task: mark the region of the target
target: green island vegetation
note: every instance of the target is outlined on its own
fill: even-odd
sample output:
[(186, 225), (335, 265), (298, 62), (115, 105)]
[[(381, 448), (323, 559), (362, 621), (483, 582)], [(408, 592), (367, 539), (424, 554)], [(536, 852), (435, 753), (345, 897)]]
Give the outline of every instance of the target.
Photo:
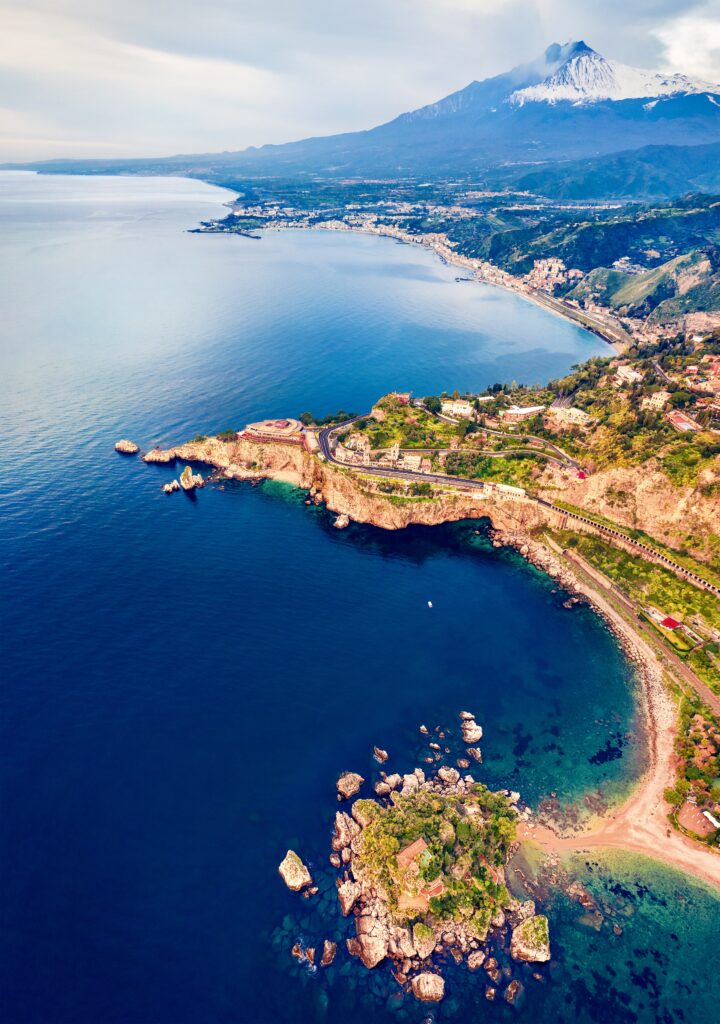
[(544, 466), (544, 459), (528, 454), (516, 454), (499, 457), (486, 455), (468, 450), (449, 452), (445, 461), (445, 472), (449, 475), (454, 475), (469, 478), (476, 478), (524, 488), (530, 490), (534, 481)]
[[(683, 696), (680, 703), (678, 730), (675, 746), (680, 762), (677, 782), (673, 788), (665, 791), (665, 798), (676, 810), (689, 798), (701, 809), (710, 811), (716, 819), (720, 818), (720, 722), (698, 698)], [(720, 828), (701, 838), (709, 845), (720, 847)]]
[[(392, 912), (405, 920), (426, 916), (438, 921), (463, 920), (484, 937), (496, 909), (510, 905), (510, 897), (498, 871), (505, 863), (516, 832), (515, 814), (507, 797), (476, 782), (471, 792), (446, 794), (420, 790), (384, 807), (372, 800), (362, 801), (362, 808), (371, 820), (364, 829), (357, 857), (359, 870), (384, 889)], [(422, 851), (410, 871), (398, 864), (398, 854), (419, 840)], [(412, 906), (413, 898), (423, 890), (431, 893), (424, 905)]]

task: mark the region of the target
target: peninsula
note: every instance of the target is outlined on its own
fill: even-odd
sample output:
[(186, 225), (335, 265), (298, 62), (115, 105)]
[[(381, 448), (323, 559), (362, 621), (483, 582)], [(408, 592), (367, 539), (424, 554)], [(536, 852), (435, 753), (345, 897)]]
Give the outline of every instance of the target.
[(309, 411), (296, 418), (269, 419), (165, 449), (153, 449), (142, 456), (146, 464), (186, 463), (178, 484), (163, 485), (168, 493), (206, 483), (187, 464), (205, 464), (214, 469), (210, 480), (279, 480), (308, 491), (306, 500), (334, 512), (336, 528), (364, 522), (388, 530), (469, 519), (486, 522), (495, 546), (510, 545), (598, 610), (638, 666), (651, 766), (628, 804), (582, 834), (564, 835), (558, 822), (541, 823), (521, 834), (551, 849), (612, 845), (639, 850), (720, 885), (720, 787), (717, 782), (720, 757), (720, 583), (715, 525), (720, 517), (720, 443), (715, 406), (720, 393), (720, 335), (634, 347), (621, 359), (594, 360), (540, 389), (496, 384), (480, 394), (413, 397), (408, 391), (383, 395), (364, 416), (339, 412), (319, 422)]

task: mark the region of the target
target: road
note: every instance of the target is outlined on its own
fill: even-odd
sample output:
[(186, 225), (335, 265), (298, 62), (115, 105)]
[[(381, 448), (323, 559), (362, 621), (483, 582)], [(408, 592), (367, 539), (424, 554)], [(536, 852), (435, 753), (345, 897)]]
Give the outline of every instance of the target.
[[(555, 512), (590, 526), (604, 535), (618, 539), (659, 561), (678, 575), (688, 579), (696, 585), (720, 597), (720, 588), (642, 542), (633, 539), (620, 531), (577, 513), (571, 512), (542, 498), (526, 494), (527, 499)], [(462, 489), (482, 490), (486, 485), (482, 481), (440, 474), (432, 474), (409, 470), (360, 465), (355, 468), (370, 475), (408, 479)], [(331, 435), (336, 431), (341, 430), (366, 417), (361, 415), (338, 424), (327, 427), (320, 431), (318, 438), (319, 445), (323, 455), (330, 462), (345, 468), (349, 468), (346, 464), (335, 458), (331, 445)]]

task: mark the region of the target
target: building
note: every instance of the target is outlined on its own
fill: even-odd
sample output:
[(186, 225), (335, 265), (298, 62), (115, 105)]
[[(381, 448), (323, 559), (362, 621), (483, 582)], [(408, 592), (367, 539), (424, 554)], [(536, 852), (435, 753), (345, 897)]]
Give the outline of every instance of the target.
[(628, 385), (639, 382), (643, 379), (643, 374), (634, 369), (628, 364), (621, 364), (616, 371), (614, 382), (616, 386)]
[(701, 429), (698, 423), (685, 414), (675, 409), (674, 411), (667, 413), (667, 419), (675, 429), (681, 432), (686, 432), (697, 431)]
[(517, 422), (533, 418), (543, 412), (546, 408), (544, 405), (525, 407), (511, 406), (507, 409), (501, 411), (500, 417), (510, 422)]
[(396, 399), (401, 405), (409, 405), (411, 397), (411, 393), (401, 393), (393, 392), (392, 397)]
[(402, 461), (402, 467), (405, 469), (419, 472), (422, 467), (422, 458), (420, 455), (404, 453)]
[(641, 401), (641, 410), (662, 411), (670, 398), (670, 391), (661, 390), (646, 396)]
[(406, 871), (413, 866), (415, 875), (419, 872), (419, 868), (430, 860), (431, 856), (429, 849), (424, 839), (420, 837), (398, 852), (396, 856), (396, 861), (398, 868), (402, 871)]
[(551, 407), (548, 411), (554, 418), (562, 423), (583, 426), (590, 422), (591, 417), (583, 410), (576, 407)]
[(442, 401), (441, 410), (444, 415), (463, 418), (472, 418), (475, 410), (472, 404), (467, 400), (454, 400)]
[(269, 441), (296, 444), (304, 444), (304, 427), (297, 419), (270, 419), (248, 424), (240, 436), (245, 439), (257, 442), (264, 442)]

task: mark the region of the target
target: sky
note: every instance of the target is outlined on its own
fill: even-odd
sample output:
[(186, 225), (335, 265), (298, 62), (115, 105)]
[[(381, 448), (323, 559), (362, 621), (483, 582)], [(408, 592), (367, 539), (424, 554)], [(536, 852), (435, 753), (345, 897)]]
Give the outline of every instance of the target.
[(113, 157), (213, 152), (370, 127), (435, 100), (468, 84), (534, 58), (551, 43), (581, 38), (606, 57), (720, 83), (720, 0), (0, 0), (0, 161), (64, 157)]

